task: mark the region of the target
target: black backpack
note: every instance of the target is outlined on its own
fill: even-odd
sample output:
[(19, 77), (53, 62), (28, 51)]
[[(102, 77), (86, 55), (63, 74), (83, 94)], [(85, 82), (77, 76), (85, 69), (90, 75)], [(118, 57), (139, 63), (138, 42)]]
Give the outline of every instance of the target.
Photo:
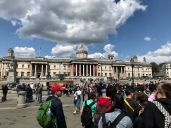
[(83, 126), (92, 126), (93, 122), (92, 121), (93, 116), (92, 118), (92, 114), (91, 107), (96, 103), (92, 102), (91, 104), (87, 105), (87, 101), (85, 101), (85, 108), (84, 106), (83, 111), (81, 117), (81, 121)]
[(94, 128), (98, 128), (98, 123), (103, 114), (105, 114), (107, 110), (108, 107), (113, 105), (110, 103), (109, 103), (104, 106), (96, 106), (96, 110), (94, 116)]
[(102, 118), (103, 128), (116, 128), (116, 127), (121, 120), (125, 117), (125, 115), (122, 111), (116, 118), (113, 122), (108, 121), (110, 122), (106, 122), (105, 113), (102, 115)]

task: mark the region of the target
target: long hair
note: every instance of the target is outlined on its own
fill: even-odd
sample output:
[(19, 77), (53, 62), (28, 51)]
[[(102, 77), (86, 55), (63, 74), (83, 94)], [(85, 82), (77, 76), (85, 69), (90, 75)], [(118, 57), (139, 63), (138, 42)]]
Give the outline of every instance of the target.
[(157, 90), (166, 96), (166, 98), (171, 99), (171, 83), (162, 82), (164, 83), (160, 83), (157, 87)]

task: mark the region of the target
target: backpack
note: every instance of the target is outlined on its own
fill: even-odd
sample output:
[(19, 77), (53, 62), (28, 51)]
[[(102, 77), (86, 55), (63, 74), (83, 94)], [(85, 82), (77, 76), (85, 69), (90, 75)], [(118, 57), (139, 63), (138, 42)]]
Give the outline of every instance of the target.
[(156, 101), (152, 101), (152, 104), (153, 102), (156, 106), (165, 117), (165, 124), (164, 128), (171, 128), (171, 116), (167, 111), (162, 105), (160, 102)]
[(97, 128), (98, 128), (98, 123), (100, 119), (101, 116), (106, 113), (108, 107), (112, 105), (110, 102), (109, 104), (108, 104), (104, 106), (100, 106), (96, 107), (96, 110), (94, 116), (94, 127)]
[(86, 126), (84, 125), (88, 126), (92, 126), (93, 121), (92, 123), (93, 116), (92, 118), (92, 112), (91, 107), (96, 103), (94, 102), (90, 103), (92, 104), (87, 105), (87, 101), (85, 101), (85, 105), (83, 109), (83, 111), (81, 117), (81, 121), (83, 126)]
[(38, 122), (40, 125), (41, 126), (44, 128), (46, 128), (50, 126), (53, 126), (55, 123), (55, 118), (52, 113), (50, 109), (51, 107), (52, 100), (48, 100), (48, 101), (43, 102), (40, 106), (37, 113), (37, 117), (36, 117)]
[(103, 128), (116, 128), (116, 127), (118, 124), (123, 118), (124, 116), (125, 118), (125, 115), (122, 111), (115, 119), (113, 122), (108, 121), (110, 122), (106, 122), (105, 113), (102, 115), (102, 118)]

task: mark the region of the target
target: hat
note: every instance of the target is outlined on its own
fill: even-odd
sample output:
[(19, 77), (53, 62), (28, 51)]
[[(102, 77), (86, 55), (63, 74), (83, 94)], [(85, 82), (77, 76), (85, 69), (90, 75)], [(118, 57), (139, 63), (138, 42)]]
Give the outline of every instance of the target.
[(65, 90), (65, 88), (60, 86), (59, 84), (53, 84), (51, 88), (51, 92), (54, 93), (57, 91), (61, 91)]

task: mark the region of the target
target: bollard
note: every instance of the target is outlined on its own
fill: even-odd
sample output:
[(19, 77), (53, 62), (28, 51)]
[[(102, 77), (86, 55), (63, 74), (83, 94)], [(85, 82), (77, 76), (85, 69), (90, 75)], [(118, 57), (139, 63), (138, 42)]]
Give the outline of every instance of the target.
[(26, 107), (25, 101), (26, 91), (19, 91), (18, 94), (17, 104), (17, 108), (22, 108)]

